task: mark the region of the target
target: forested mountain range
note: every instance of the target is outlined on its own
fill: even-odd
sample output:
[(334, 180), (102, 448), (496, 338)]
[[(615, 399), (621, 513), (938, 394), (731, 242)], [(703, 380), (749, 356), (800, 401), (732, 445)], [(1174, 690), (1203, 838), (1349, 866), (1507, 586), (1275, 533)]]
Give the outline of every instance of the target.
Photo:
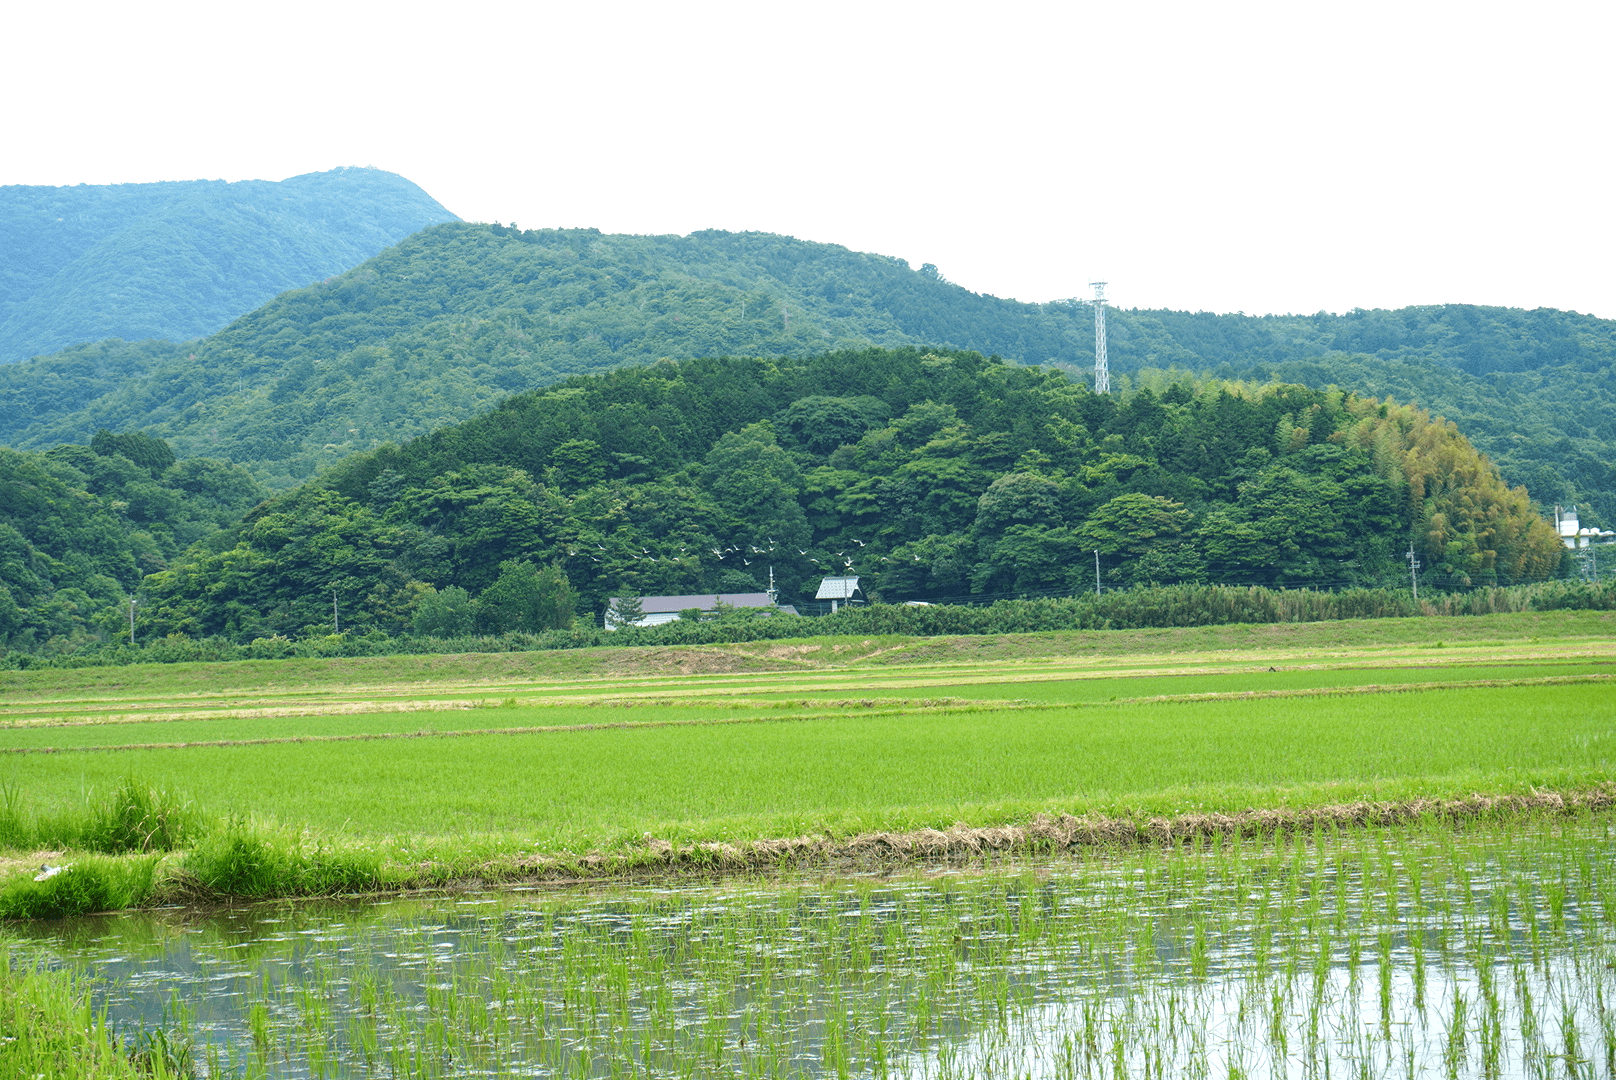
[(1208, 581), (1306, 587), (1406, 583), (1408, 547), (1424, 561), (1428, 587), (1545, 580), (1559, 571), (1565, 554), (1552, 528), (1453, 427), (1417, 410), (1334, 391), (1185, 380), (1128, 396), (1096, 395), (1058, 370), (1009, 364), (963, 350), (842, 350), (798, 359), (705, 359), (634, 366), (511, 397), (486, 414), (406, 443), (354, 454), (316, 480), (254, 508), (239, 528), (219, 533), (144, 581), (146, 633), (248, 639), (325, 633), (335, 604), (352, 631), (460, 633), (536, 630), (568, 623), (572, 609), (596, 618), (609, 596), (761, 590), (771, 568), (787, 601), (809, 597), (824, 574), (855, 572), (872, 595), (888, 600), (1072, 592), (1094, 587), (1095, 567), (1109, 585)]
[(107, 338), (187, 340), (210, 334), (282, 293), (346, 271), (419, 229), (456, 217), (406, 178), (372, 168), (344, 168), (278, 181), (195, 181), (59, 187), (0, 185), (0, 364)]
[[(797, 355), (861, 345), (946, 345), (1069, 370), (1082, 378), (1092, 365), (1092, 312), (1083, 303), (1026, 304), (972, 293), (948, 282), (933, 268), (769, 234), (705, 232), (684, 236), (607, 236), (593, 230), (520, 230), (502, 225), (451, 223), (428, 228), (332, 281), (288, 292), (216, 334), (192, 344), (102, 342), (0, 369), (0, 441), (31, 449), (87, 440), (97, 429), (144, 430), (168, 440), (181, 456), (210, 456), (243, 463), (272, 488), (286, 489), (345, 456), (475, 416), (511, 393), (626, 364), (719, 355)], [(1574, 313), (1451, 305), (1302, 316), (1252, 316), (1118, 309), (1110, 315), (1110, 360), (1120, 388), (1172, 379), (1152, 372), (1176, 367), (1236, 379), (1328, 386), (1415, 403), (1455, 421), (1514, 483), (1524, 483), (1543, 504), (1580, 502), (1586, 521), (1616, 523), (1616, 323)]]

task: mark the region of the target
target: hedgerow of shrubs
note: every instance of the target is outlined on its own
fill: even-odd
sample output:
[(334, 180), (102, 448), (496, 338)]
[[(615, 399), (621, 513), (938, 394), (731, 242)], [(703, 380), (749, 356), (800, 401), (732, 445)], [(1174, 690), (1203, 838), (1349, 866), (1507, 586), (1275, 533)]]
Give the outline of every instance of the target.
[(278, 635), (237, 645), (222, 638), (193, 639), (178, 634), (139, 646), (103, 645), (64, 655), (41, 655), (12, 651), (0, 657), (0, 670), (265, 659), (538, 651), (623, 646), (721, 644), (820, 636), (887, 634), (912, 636), (973, 635), (1080, 630), (1119, 630), (1237, 624), (1289, 623), (1426, 616), (1477, 616), (1515, 612), (1565, 610), (1616, 610), (1616, 581), (1600, 583), (1554, 581), (1415, 597), (1406, 590), (1361, 588), (1338, 591), (1286, 590), (1255, 586), (1182, 585), (1141, 588), (1068, 597), (1000, 600), (988, 604), (919, 605), (855, 604), (823, 617), (742, 613), (711, 619), (681, 619), (652, 627), (628, 627), (609, 631), (591, 624), (544, 632), (452, 637), (394, 636), (379, 632), (323, 635), (294, 639)]

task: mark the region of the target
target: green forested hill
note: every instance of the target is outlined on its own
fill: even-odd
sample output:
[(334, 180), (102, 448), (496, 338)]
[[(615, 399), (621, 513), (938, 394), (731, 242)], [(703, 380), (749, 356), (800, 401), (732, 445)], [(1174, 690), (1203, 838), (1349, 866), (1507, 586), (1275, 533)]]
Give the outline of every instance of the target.
[(455, 217), (410, 181), (382, 170), (346, 168), (279, 181), (199, 181), (60, 187), (0, 186), (0, 364), (107, 338), (187, 340), (209, 334), (283, 292), (345, 271), (417, 230)]
[[(215, 456), (243, 463), (273, 487), (286, 488), (346, 455), (472, 417), (510, 393), (625, 364), (718, 355), (805, 355), (829, 348), (926, 344), (959, 347), (1084, 374), (1092, 365), (1092, 315), (1083, 303), (1026, 304), (969, 293), (927, 267), (915, 271), (899, 260), (767, 234), (696, 233), (689, 236), (628, 236), (451, 223), (427, 229), (332, 281), (286, 293), (217, 334), (188, 346), (111, 341), (0, 369), (0, 441), (28, 448), (87, 439), (96, 429), (147, 430), (170, 440), (181, 455)], [(1112, 367), (1124, 389), (1153, 369), (1182, 368), (1236, 378), (1330, 386), (1412, 402), (1455, 420), (1504, 471), (1545, 503), (1579, 502), (1588, 520), (1615, 523), (1616, 323), (1574, 313), (1451, 305), (1331, 315), (1257, 317), (1122, 309), (1110, 315)]]
[(1121, 351), (1134, 363), (1215, 371), (1219, 375), (1348, 388), (1362, 394), (1418, 404), (1457, 423), (1466, 436), (1495, 461), (1512, 484), (1525, 484), (1541, 504), (1581, 503), (1585, 517), (1616, 525), (1616, 322), (1570, 312), (1444, 305), (1332, 315), (1251, 317), (1154, 311), (1118, 313), (1111, 354)]
[(273, 485), (286, 486), (345, 455), (476, 415), (510, 392), (628, 363), (723, 354), (798, 355), (835, 346), (953, 341), (1014, 356), (1073, 357), (1087, 330), (1087, 309), (1025, 305), (976, 295), (892, 259), (765, 234), (698, 233), (688, 237), (605, 236), (593, 230), (522, 232), (500, 226), (449, 224), (426, 230), (333, 281), (288, 293), (189, 349), (116, 342), (75, 349), (0, 373), (0, 439), (27, 448), (83, 438), (99, 428), (147, 428), (172, 441), (178, 452), (221, 456), (245, 463)]
[(1412, 545), (1426, 565), (1427, 583), (1456, 586), (1541, 580), (1558, 572), (1564, 552), (1551, 528), (1453, 428), (1410, 406), (1389, 406), (1335, 391), (1183, 381), (1128, 397), (1100, 396), (1056, 371), (989, 360), (969, 351), (902, 349), (833, 352), (802, 359), (706, 359), (630, 367), (507, 399), (489, 413), (406, 444), (353, 455), (316, 481), (257, 506), (240, 525), (146, 579), (146, 632), (235, 638), (323, 633), (335, 601), (354, 632), (535, 630), (565, 624), (567, 608), (596, 613), (610, 596), (760, 590), (772, 568), (787, 600), (811, 597), (820, 576), (851, 571), (884, 600), (1060, 592), (1092, 588), (1096, 566), (1109, 584), (1208, 582), (1299, 586), (1380, 585), (1407, 581), (1403, 552)]
[(29, 650), (67, 650), (87, 640), (118, 636), (126, 626), (127, 602), (145, 576), (161, 570), (190, 545), (233, 525), (265, 494), (242, 467), (198, 458), (177, 461), (166, 443), (135, 433), (116, 435), (102, 431), (88, 445), (63, 445), (43, 453), (0, 449), (0, 645)]

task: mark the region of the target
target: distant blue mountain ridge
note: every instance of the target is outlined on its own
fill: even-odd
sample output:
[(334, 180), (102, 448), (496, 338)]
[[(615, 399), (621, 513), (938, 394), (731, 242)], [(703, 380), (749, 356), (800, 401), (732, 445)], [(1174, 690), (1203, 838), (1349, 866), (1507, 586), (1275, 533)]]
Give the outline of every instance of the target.
[(52, 186), (0, 186), (0, 364), (103, 339), (184, 341), (212, 334), (281, 293), (339, 275), (424, 227), (459, 219), (411, 181), (380, 169), (347, 167), (274, 181), (199, 180), (136, 184)]

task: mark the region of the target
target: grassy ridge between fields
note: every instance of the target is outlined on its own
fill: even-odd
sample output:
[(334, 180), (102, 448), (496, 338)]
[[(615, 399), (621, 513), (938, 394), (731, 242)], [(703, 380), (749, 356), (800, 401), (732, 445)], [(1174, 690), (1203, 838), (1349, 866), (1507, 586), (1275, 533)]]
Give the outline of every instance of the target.
[[(272, 669), (256, 689), (242, 681), (181, 693), (175, 668), (120, 670), (117, 685), (83, 682), (84, 670), (15, 673), (35, 680), (0, 713), (4, 797), (0, 824), (0, 917), (41, 916), (174, 900), (364, 891), (540, 875), (606, 874), (715, 864), (786, 838), (811, 838), (819, 856), (876, 835), (1000, 829), (1048, 819), (1141, 823), (1353, 805), (1482, 807), (1485, 813), (1519, 813), (1541, 794), (1606, 792), (1616, 773), (1616, 640), (1585, 615), (1568, 613), (1547, 627), (1538, 616), (1493, 626), (1491, 636), (1456, 642), (1452, 621), (1432, 621), (1426, 637), (1341, 642), (1336, 623), (1243, 647), (1209, 649), (1207, 636), (1167, 636), (1154, 653), (1120, 634), (1117, 653), (1096, 656), (1079, 634), (960, 639), (939, 657), (939, 640), (884, 639), (647, 651), (643, 666), (588, 675), (482, 668), (371, 672), (343, 685), (338, 659), (307, 677)], [(382, 691), (436, 710), (416, 714), (363, 710)], [(72, 869), (35, 882), (39, 863), (70, 864)], [(1517, 802), (1463, 802), (1479, 793)], [(787, 669), (760, 672), (748, 659)]]

